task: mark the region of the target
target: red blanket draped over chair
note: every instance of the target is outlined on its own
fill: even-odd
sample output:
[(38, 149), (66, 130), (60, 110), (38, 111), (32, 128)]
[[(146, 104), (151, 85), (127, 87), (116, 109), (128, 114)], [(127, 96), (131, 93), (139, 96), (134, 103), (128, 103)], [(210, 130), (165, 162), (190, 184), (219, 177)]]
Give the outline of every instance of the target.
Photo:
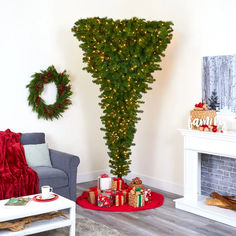
[(28, 167), (25, 157), (24, 149), (20, 142), (20, 133), (16, 133), (12, 132), (8, 129), (5, 131), (0, 131), (0, 200), (15, 197), (23, 196), (38, 193), (39, 182), (37, 173), (35, 171)]

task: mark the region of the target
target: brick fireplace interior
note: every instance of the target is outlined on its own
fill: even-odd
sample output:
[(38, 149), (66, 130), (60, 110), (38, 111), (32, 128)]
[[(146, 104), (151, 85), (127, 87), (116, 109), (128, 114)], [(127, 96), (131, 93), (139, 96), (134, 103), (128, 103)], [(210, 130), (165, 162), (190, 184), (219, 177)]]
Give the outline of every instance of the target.
[(206, 154), (201, 154), (201, 194), (205, 196), (209, 196), (213, 191), (217, 192), (222, 195), (236, 195), (236, 159), (232, 158), (225, 157)]

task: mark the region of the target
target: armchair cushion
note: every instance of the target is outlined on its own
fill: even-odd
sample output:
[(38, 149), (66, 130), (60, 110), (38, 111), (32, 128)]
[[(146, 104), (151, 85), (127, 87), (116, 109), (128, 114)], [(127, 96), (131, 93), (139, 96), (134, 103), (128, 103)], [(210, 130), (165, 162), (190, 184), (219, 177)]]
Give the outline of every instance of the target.
[(29, 167), (45, 166), (52, 167), (52, 166), (49, 154), (48, 145), (45, 143), (41, 144), (35, 144), (23, 145), (25, 153), (26, 160)]
[(63, 171), (62, 170), (50, 167), (38, 166), (40, 167), (33, 167), (32, 169), (36, 171), (38, 175), (39, 179), (39, 184), (40, 188), (39, 191), (41, 191), (41, 186), (46, 185), (48, 185), (54, 188), (58, 188), (63, 187), (68, 185), (68, 178), (67, 174)]

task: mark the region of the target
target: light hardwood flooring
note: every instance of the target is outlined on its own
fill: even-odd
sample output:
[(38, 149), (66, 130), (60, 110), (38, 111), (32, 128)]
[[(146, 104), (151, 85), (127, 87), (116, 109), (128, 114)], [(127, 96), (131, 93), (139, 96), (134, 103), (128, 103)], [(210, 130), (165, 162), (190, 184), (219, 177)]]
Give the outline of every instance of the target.
[[(147, 236), (152, 235), (162, 236), (166, 235), (181, 236), (198, 236), (202, 235), (213, 236), (236, 236), (236, 228), (210, 220), (175, 208), (173, 200), (181, 196), (151, 188), (152, 190), (163, 194), (165, 198), (163, 206), (155, 209), (137, 212), (110, 212), (96, 211), (85, 209), (77, 205), (77, 214), (87, 217), (97, 222), (101, 223), (117, 230), (125, 235)], [(84, 191), (97, 184), (95, 181), (85, 183), (77, 184), (77, 197)]]

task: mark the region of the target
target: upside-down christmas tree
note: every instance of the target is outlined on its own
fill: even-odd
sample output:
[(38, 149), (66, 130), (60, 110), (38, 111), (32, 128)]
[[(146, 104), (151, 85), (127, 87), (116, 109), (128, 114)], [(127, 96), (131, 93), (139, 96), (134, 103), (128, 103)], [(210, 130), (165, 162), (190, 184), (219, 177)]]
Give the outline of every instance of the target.
[(94, 18), (81, 19), (77, 21), (72, 29), (76, 38), (82, 42), (80, 46), (84, 52), (83, 61), (87, 63), (86, 69), (94, 78), (93, 82), (99, 85), (101, 93), (99, 97), (101, 98), (100, 106), (103, 110), (103, 115), (101, 119), (103, 126), (101, 129), (105, 132), (104, 138), (109, 149), (108, 155), (110, 156), (110, 161), (111, 173), (119, 177), (127, 175), (130, 171), (129, 167), (130, 163), (131, 148), (136, 130), (135, 126), (139, 119), (138, 114), (143, 111), (139, 109), (142, 102), (142, 95), (150, 89), (149, 85), (155, 81), (151, 73), (157, 70), (161, 70), (159, 63), (164, 55), (163, 53), (172, 39), (172, 22), (154, 21), (146, 21), (142, 19), (134, 18), (126, 20), (117, 20), (96, 17)]

